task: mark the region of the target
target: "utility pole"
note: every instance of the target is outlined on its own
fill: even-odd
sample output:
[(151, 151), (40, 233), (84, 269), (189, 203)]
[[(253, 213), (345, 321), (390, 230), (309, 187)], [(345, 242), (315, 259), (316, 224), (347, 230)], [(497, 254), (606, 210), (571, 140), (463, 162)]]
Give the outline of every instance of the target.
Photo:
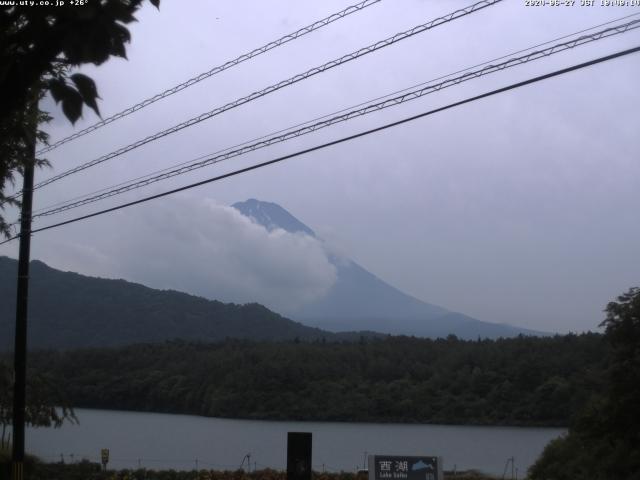
[(25, 415), (27, 334), (27, 319), (30, 251), (33, 190), (38, 107), (37, 108), (38, 97), (36, 92), (33, 102), (25, 116), (26, 121), (24, 127), (30, 132), (24, 137), (28, 143), (28, 156), (25, 160), (23, 170), (23, 184), (22, 197), (17, 288), (16, 315), (14, 357), (13, 433), (12, 464), (12, 480), (24, 480)]

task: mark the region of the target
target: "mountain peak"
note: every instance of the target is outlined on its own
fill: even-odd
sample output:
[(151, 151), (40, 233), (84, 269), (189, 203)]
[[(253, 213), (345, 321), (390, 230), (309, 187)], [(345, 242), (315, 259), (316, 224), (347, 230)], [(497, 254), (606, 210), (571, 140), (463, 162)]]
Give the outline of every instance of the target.
[(313, 230), (301, 222), (282, 207), (275, 203), (262, 201), (255, 199), (248, 199), (247, 201), (234, 203), (232, 207), (251, 219), (256, 223), (263, 226), (270, 231), (279, 228), (291, 233), (303, 233), (315, 237), (315, 234)]
[[(355, 331), (370, 330), (385, 333), (424, 336), (436, 338), (453, 334), (464, 339), (511, 337), (520, 334), (534, 335), (539, 333), (520, 328), (486, 322), (417, 299), (388, 284), (351, 260), (334, 258), (330, 255), (328, 259), (336, 268), (337, 280), (325, 295), (292, 311), (286, 312), (290, 317), (307, 325), (332, 331)], [(278, 204), (253, 199), (231, 205), (239, 212), (271, 231), (279, 228), (292, 233), (302, 233), (315, 237), (314, 232)]]

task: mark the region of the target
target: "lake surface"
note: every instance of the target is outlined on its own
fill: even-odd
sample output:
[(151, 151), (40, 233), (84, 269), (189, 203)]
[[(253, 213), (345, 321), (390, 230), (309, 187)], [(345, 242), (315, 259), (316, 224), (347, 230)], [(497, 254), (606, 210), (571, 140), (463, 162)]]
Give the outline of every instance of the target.
[(251, 467), (285, 469), (287, 431), (313, 432), (313, 467), (319, 471), (353, 471), (363, 465), (365, 454), (432, 455), (443, 457), (445, 469), (474, 469), (500, 476), (509, 457), (515, 457), (515, 465), (521, 478), (549, 441), (563, 433), (564, 429), (548, 428), (487, 427), (391, 424), (232, 420), (182, 415), (76, 409), (80, 425), (66, 424), (60, 429), (28, 429), (26, 439), (28, 451), (48, 461), (59, 461), (62, 455), (65, 462), (78, 461), (84, 458), (99, 462), (101, 448), (110, 449), (109, 468), (192, 469), (197, 468), (220, 469), (238, 469), (246, 454), (251, 453)]

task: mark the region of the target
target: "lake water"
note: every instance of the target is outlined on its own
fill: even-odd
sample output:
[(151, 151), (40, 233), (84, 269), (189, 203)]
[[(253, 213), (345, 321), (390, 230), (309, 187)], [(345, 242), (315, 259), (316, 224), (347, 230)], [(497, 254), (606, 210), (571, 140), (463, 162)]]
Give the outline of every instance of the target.
[(443, 457), (445, 469), (474, 469), (500, 476), (509, 457), (515, 457), (515, 465), (521, 478), (549, 441), (563, 433), (564, 429), (546, 428), (485, 427), (425, 425), (232, 420), (182, 415), (76, 409), (80, 425), (65, 425), (58, 429), (28, 429), (26, 438), (27, 450), (47, 461), (60, 460), (61, 454), (66, 462), (77, 461), (84, 458), (99, 462), (100, 448), (110, 449), (109, 468), (194, 469), (238, 469), (245, 455), (251, 453), (251, 467), (285, 469), (287, 431), (313, 432), (313, 467), (319, 471), (352, 471), (362, 466), (365, 454), (432, 455)]

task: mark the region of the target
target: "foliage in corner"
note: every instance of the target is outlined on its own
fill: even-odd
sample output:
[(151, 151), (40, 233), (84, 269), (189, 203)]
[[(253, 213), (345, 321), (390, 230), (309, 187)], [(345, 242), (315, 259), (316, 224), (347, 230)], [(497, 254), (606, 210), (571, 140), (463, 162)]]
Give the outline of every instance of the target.
[[(19, 205), (19, 199), (4, 195), (5, 188), (13, 184), (15, 175), (30, 157), (30, 151), (35, 131), (38, 142), (46, 143), (46, 135), (37, 129), (47, 114), (39, 111), (37, 123), (33, 123), (33, 113), (36, 108), (35, 99), (48, 92), (73, 124), (81, 117), (84, 105), (100, 115), (97, 101), (100, 97), (95, 82), (89, 77), (78, 72), (70, 74), (70, 70), (87, 63), (100, 65), (113, 56), (126, 58), (126, 46), (131, 37), (126, 25), (136, 20), (134, 14), (146, 0), (86, 0), (83, 5), (61, 7), (53, 5), (17, 5), (0, 7), (0, 213), (5, 207)], [(10, 228), (0, 214), (0, 237), (11, 235)], [(158, 9), (160, 0), (148, 0)], [(37, 163), (41, 165), (47, 161), (40, 159)]]
[[(4, 192), (6, 187), (15, 185), (15, 173), (22, 175), (25, 158), (29, 158), (32, 147), (34, 141), (46, 144), (49, 136), (39, 128), (35, 128), (35, 139), (31, 125), (41, 125), (50, 121), (51, 117), (45, 112), (28, 108), (4, 122), (0, 122), (0, 212), (8, 206), (19, 206), (19, 200), (11, 196), (6, 196)], [(9, 237), (15, 230), (15, 226), (7, 223), (1, 214), (0, 217), (0, 236)], [(50, 165), (46, 159), (35, 159), (35, 167), (42, 167)], [(43, 91), (39, 91), (39, 99), (44, 95)]]
[[(69, 405), (68, 399), (59, 382), (50, 375), (33, 371), (29, 372), (26, 393), (27, 401), (25, 415), (27, 425), (38, 427), (60, 427), (66, 421), (77, 424), (77, 419), (73, 410)], [(0, 447), (6, 447), (9, 442), (7, 427), (12, 424), (13, 412), (13, 371), (7, 362), (0, 361)]]
[(594, 396), (590, 403), (576, 416), (567, 435), (550, 443), (529, 473), (532, 480), (607, 480), (611, 479), (628, 480), (640, 478), (640, 401), (640, 288), (633, 288), (617, 298), (617, 302), (610, 302), (606, 309), (606, 318), (601, 324), (605, 329), (605, 340), (609, 343), (611, 354), (607, 375), (608, 381), (603, 392)]
[[(83, 103), (99, 114), (96, 102), (98, 94), (95, 84), (89, 77), (79, 74), (67, 76), (67, 68), (89, 63), (100, 65), (113, 56), (126, 58), (126, 46), (131, 37), (126, 25), (136, 20), (134, 14), (145, 0), (89, 0), (83, 5), (67, 8), (52, 6), (13, 6), (0, 11), (0, 102), (3, 106), (2, 121), (21, 111), (28, 103), (30, 90), (39, 87), (44, 80), (44, 88), (50, 90), (56, 101), (62, 101), (65, 115), (74, 123)], [(153, 5), (159, 8), (159, 0), (150, 0)]]

